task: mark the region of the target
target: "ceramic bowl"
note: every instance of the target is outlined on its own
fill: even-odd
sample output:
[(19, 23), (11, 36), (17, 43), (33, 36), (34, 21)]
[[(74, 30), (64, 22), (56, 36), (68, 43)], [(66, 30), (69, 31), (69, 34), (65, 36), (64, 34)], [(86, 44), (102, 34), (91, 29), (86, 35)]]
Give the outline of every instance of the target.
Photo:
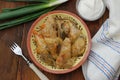
[[(39, 68), (47, 72), (57, 74), (62, 74), (67, 73), (73, 71), (78, 68), (84, 63), (88, 56), (90, 51), (91, 45), (91, 38), (89, 30), (87, 26), (82, 19), (73, 13), (66, 11), (60, 10), (57, 10), (49, 12), (45, 14), (44, 14), (37, 19), (32, 25), (28, 33), (27, 40), (27, 48), (30, 56), (32, 60), (38, 68)], [(40, 29), (39, 28), (40, 26), (47, 18), (48, 17), (52, 15), (53, 16), (59, 16), (59, 17), (64, 19), (68, 19), (77, 23), (77, 24), (80, 28), (78, 29), (81, 29), (83, 34), (86, 36), (86, 45), (85, 50), (82, 56), (78, 57), (75, 61), (73, 66), (72, 67), (67, 69), (63, 69), (55, 68), (56, 67), (46, 65), (46, 64), (39, 59), (40, 58), (36, 56), (38, 55), (35, 51), (36, 47), (34, 43), (36, 42), (34, 42), (34, 38), (33, 34), (34, 30)]]

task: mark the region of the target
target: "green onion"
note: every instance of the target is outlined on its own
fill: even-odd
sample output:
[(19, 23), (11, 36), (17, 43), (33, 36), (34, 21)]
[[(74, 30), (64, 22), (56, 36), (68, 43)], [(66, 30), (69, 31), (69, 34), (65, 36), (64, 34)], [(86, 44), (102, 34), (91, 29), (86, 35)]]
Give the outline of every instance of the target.
[(0, 14), (0, 20), (3, 20), (12, 18), (17, 17), (28, 14), (41, 10), (46, 9), (44, 8), (52, 7), (47, 4), (37, 4), (35, 5), (31, 5), (20, 8), (12, 11), (6, 12)]
[[(0, 14), (0, 20), (3, 20), (17, 17), (24, 15), (33, 13), (37, 11), (43, 10), (43, 9), (51, 7), (62, 3), (67, 1), (69, 0), (58, 0), (48, 3), (44, 3), (33, 5), (23, 6), (25, 7), (20, 7), (16, 9), (10, 10), (12, 11), (8, 10), (7, 10)], [(7, 11), (7, 12), (6, 13), (6, 11)], [(8, 11), (9, 11), (9, 12), (8, 13)]]
[(52, 2), (56, 0), (4, 0), (7, 1), (15, 2), (19, 1), (20, 3), (20, 1), (25, 2), (46, 2), (44, 3), (48, 2)]
[(0, 30), (4, 29), (17, 25), (27, 22), (33, 20), (37, 18), (41, 15), (50, 11), (56, 8), (56, 6), (52, 7), (46, 9), (42, 11), (36, 12), (38, 13), (30, 14), (28, 15), (17, 19), (13, 20), (12, 21), (1, 24), (0, 25)]
[(14, 20), (7, 22), (3, 22), (5, 23), (0, 24), (0, 30), (11, 27), (17, 25), (30, 21), (35, 19), (41, 15), (52, 10), (58, 5), (67, 1), (69, 0), (53, 0), (55, 1), (51, 0), (46, 0), (48, 1), (52, 1), (54, 2), (46, 3), (32, 4), (25, 6), (15, 8), (11, 9), (3, 9), (3, 11), (4, 12), (0, 13), (0, 20), (2, 20), (14, 18)]
[(4, 8), (3, 7), (2, 12), (7, 12), (16, 10), (20, 9), (31, 6), (31, 7), (37, 5), (35, 4), (29, 4), (31, 5), (22, 6), (14, 8)]

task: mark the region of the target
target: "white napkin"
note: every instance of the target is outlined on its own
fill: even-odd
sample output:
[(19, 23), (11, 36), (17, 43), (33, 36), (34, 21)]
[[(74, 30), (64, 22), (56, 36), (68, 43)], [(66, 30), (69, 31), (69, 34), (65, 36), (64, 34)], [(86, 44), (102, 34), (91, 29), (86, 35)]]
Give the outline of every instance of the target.
[(107, 19), (101, 27), (100, 29), (94, 37), (93, 36), (92, 42), (92, 46), (90, 54), (87, 60), (82, 66), (83, 72), (85, 79), (86, 80), (118, 80), (119, 74), (120, 76), (120, 0), (107, 0), (105, 1), (109, 9), (109, 19)]

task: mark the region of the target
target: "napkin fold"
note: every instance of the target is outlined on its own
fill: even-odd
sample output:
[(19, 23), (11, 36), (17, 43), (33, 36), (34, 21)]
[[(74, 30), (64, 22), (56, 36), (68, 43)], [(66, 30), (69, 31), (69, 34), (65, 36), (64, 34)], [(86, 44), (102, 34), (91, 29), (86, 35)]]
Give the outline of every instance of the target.
[(92, 39), (92, 46), (89, 57), (88, 58), (84, 64), (82, 66), (83, 73), (85, 78), (85, 80), (118, 80), (118, 78), (120, 74), (120, 0), (106, 0), (105, 3), (108, 7), (109, 11), (109, 17), (104, 23), (96, 34)]

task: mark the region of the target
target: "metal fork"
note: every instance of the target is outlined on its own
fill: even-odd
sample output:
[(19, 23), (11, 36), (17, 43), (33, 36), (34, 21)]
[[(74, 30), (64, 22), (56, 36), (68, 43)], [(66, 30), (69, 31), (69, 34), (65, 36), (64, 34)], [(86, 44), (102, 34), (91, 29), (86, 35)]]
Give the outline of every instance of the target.
[(22, 56), (29, 66), (38, 76), (41, 80), (49, 80), (38, 68), (25, 57), (22, 53), (22, 49), (14, 42), (10, 47), (11, 50), (17, 55)]

